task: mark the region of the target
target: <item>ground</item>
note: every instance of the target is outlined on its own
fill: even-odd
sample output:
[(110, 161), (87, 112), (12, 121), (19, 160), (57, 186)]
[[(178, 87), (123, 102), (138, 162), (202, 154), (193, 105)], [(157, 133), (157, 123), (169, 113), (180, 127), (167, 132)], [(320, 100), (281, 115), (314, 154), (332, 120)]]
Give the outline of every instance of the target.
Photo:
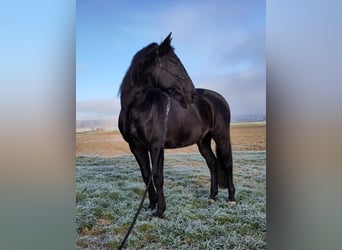
[[(131, 153), (127, 144), (123, 139), (119, 131), (93, 131), (76, 133), (76, 156), (89, 156), (110, 157), (128, 154)], [(245, 124), (232, 124), (231, 129), (231, 139), (233, 151), (262, 151), (266, 150), (266, 127), (265, 123), (247, 123)], [(179, 153), (194, 153), (198, 152), (197, 145), (178, 149), (166, 150), (166, 154)]]
[[(208, 200), (210, 185), (210, 174), (203, 158), (197, 153), (169, 154), (165, 156), (164, 169), (165, 180), (164, 185), (165, 198), (167, 207), (163, 219), (152, 218), (152, 211), (147, 208), (149, 203), (147, 198), (144, 203), (136, 224), (126, 244), (125, 249), (247, 249), (266, 249), (266, 151), (233, 151), (234, 165), (234, 177), (237, 205), (230, 205), (227, 201), (228, 195), (227, 190), (220, 189), (215, 203)], [(77, 232), (76, 243), (77, 249), (117, 249), (127, 230), (139, 205), (145, 189), (139, 169), (133, 155), (124, 155), (109, 158), (81, 156), (77, 157), (76, 178), (76, 228)]]
[[(164, 220), (152, 219), (152, 213), (148, 208), (148, 197), (145, 202), (136, 224), (126, 244), (124, 249), (266, 249), (266, 123), (233, 124), (231, 128), (231, 136), (234, 164), (234, 182), (236, 190), (237, 205), (231, 207), (227, 202), (227, 190), (220, 189), (216, 202), (210, 203), (208, 199), (210, 184), (210, 175), (204, 159), (200, 155), (196, 145), (180, 149), (166, 150), (164, 166), (165, 178), (164, 189), (167, 207)], [(76, 229), (77, 233), (76, 242), (76, 249), (117, 249), (131, 222), (145, 189), (138, 166), (127, 145), (119, 131), (98, 130), (94, 131), (76, 133)]]

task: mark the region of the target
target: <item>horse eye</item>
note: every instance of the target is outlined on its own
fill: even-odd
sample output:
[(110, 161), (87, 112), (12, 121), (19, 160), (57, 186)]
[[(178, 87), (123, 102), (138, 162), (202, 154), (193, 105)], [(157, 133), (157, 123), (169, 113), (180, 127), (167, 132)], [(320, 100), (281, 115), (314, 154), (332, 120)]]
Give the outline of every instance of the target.
[(178, 60), (172, 58), (168, 60), (170, 61), (170, 62), (174, 64), (178, 64)]
[(168, 88), (168, 92), (170, 95), (174, 95), (178, 93), (177, 92), (175, 88), (173, 87), (169, 89)]

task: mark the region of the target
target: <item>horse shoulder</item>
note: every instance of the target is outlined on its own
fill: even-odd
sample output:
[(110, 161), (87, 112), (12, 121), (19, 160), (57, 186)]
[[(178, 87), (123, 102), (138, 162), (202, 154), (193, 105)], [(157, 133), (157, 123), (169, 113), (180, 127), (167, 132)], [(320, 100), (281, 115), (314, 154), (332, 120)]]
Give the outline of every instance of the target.
[(165, 130), (165, 122), (168, 102), (168, 98), (166, 94), (156, 90), (150, 90), (143, 96), (141, 100), (136, 100), (136, 103), (132, 107), (129, 112), (129, 125), (132, 136), (138, 138), (148, 144), (157, 140), (161, 140), (164, 138)]

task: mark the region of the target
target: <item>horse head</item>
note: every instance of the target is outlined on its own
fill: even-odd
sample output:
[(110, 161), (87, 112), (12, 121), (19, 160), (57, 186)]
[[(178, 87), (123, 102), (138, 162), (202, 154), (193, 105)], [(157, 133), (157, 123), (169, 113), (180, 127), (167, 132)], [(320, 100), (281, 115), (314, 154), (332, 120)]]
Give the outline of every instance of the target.
[(196, 93), (194, 85), (185, 68), (175, 53), (174, 49), (171, 45), (171, 32), (159, 46), (157, 43), (152, 43), (136, 53), (132, 61), (131, 65), (124, 78), (120, 88), (121, 96), (123, 99), (123, 95), (134, 95), (134, 92), (141, 92), (148, 88), (158, 88), (167, 93), (179, 102), (185, 108), (190, 104), (194, 102), (196, 97)]
[(161, 89), (180, 102), (182, 106), (186, 108), (190, 104), (194, 102), (196, 95), (195, 87), (191, 79), (182, 63), (176, 54), (175, 55), (174, 49), (171, 45), (171, 32), (165, 39), (158, 47), (156, 51), (156, 55), (157, 63), (152, 70), (154, 72), (155, 80), (157, 87)]

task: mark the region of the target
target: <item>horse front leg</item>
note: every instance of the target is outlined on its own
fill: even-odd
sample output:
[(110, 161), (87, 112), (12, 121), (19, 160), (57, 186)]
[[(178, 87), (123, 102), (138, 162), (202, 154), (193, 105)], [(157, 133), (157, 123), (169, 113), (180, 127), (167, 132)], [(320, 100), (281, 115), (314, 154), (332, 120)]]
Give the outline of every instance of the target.
[(164, 179), (163, 171), (164, 159), (164, 149), (162, 148), (156, 148), (151, 150), (151, 155), (153, 174), (154, 183), (157, 191), (158, 203), (157, 210), (153, 215), (161, 219), (166, 208), (166, 206), (163, 189)]
[(150, 164), (148, 152), (146, 148), (145, 147), (133, 144), (129, 144), (131, 151), (135, 157), (137, 161), (141, 171), (144, 182), (145, 182), (146, 188), (148, 188), (148, 191), (150, 203), (148, 208), (152, 210), (156, 208), (157, 202), (157, 194), (155, 190), (155, 188), (152, 181), (151, 182), (149, 186), (150, 187), (147, 187), (149, 180), (152, 176), (150, 168)]

